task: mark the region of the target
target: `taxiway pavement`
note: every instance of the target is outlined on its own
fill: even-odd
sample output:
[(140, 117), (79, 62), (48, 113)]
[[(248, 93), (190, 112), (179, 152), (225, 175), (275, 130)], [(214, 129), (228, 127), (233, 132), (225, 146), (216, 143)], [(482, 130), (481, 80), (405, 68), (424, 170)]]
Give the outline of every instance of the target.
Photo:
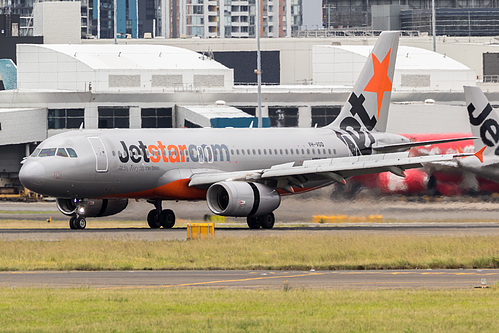
[(396, 270), (374, 271), (201, 271), (95, 271), (7, 272), (0, 272), (0, 286), (13, 288), (18, 287), (76, 288), (85, 287), (103, 289), (187, 288), (198, 287), (229, 288), (266, 289), (311, 289), (396, 289), (425, 288), (429, 289), (478, 288), (495, 284), (499, 281), (499, 269), (485, 269), (483, 270)]
[[(292, 227), (279, 225), (270, 230), (251, 230), (243, 223), (237, 227), (215, 227), (215, 237), (238, 237), (257, 236), (262, 237), (273, 236), (302, 235), (306, 234), (313, 235), (319, 234), (324, 235), (367, 234), (380, 235), (438, 236), (488, 236), (499, 235), (499, 223), (485, 223), (378, 223), (342, 224), (338, 225), (318, 224), (310, 224)], [(67, 228), (37, 228), (15, 229), (0, 229), (0, 240), (7, 240), (58, 241), (68, 239), (84, 240), (88, 239), (135, 240), (155, 241), (162, 240), (187, 240), (187, 228), (159, 229), (151, 229), (146, 226), (142, 228), (93, 228), (89, 225), (86, 230), (71, 230)]]

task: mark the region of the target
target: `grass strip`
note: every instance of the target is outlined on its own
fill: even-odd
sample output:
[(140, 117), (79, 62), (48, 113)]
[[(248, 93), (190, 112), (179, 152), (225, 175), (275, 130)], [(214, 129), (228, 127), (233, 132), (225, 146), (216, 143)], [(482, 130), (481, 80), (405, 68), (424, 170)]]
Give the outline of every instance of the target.
[(234, 269), (247, 270), (258, 269), (281, 270), (306, 270), (310, 269), (325, 270), (362, 269), (416, 269), (495, 268), (499, 268), (499, 236), (461, 236), (453, 237), (431, 236), (381, 235), (306, 235), (298, 234), (275, 236), (221, 237), (211, 240), (181, 241), (154, 241), (97, 239), (91, 240), (33, 241), (22, 240), (10, 241), (0, 241), (0, 270), (143, 270), (218, 269), (223, 270)]
[(53, 215), (57, 213), (56, 211), (40, 211), (22, 210), (0, 210), (0, 214), (18, 215), (33, 214), (51, 214)]
[(366, 291), (338, 290), (310, 290), (290, 288), (279, 290), (182, 289), (122, 290), (117, 291), (88, 289), (0, 289), (0, 320), (3, 332), (57, 332), (61, 331), (82, 332), (106, 331), (119, 332), (249, 332), (455, 332), (497, 332), (497, 310), (499, 306), (499, 287), (489, 289), (471, 290), (373, 290)]

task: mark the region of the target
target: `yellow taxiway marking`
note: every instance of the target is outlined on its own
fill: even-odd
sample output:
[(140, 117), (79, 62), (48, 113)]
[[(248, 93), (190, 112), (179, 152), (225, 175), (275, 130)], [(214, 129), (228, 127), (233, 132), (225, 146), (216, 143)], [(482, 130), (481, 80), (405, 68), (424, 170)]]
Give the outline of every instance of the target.
[(105, 290), (128, 289), (134, 289), (157, 288), (164, 288), (181, 287), (201, 285), (223, 283), (252, 281), (259, 280), (285, 278), (293, 278), (306, 276), (317, 275), (323, 275), (327, 273), (327, 272), (318, 273), (314, 272), (314, 273), (299, 274), (293, 275), (287, 275), (279, 276), (279, 275), (255, 277), (240, 279), (222, 280), (212, 281), (196, 282), (181, 284), (166, 285), (140, 286), (139, 285), (135, 286), (130, 286), (108, 287), (100, 287), (95, 289)]

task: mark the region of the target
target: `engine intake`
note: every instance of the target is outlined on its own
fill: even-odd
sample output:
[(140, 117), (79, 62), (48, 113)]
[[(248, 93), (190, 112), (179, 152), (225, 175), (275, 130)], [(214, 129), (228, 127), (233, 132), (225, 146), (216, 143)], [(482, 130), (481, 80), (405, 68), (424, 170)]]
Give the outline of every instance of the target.
[(128, 199), (94, 199), (96, 200), (88, 199), (81, 200), (69, 199), (65, 199), (57, 198), (57, 207), (64, 215), (71, 216), (78, 214), (85, 217), (98, 217), (114, 215), (122, 211), (127, 207)]
[(281, 198), (276, 190), (260, 183), (252, 183), (235, 181), (233, 182), (221, 182), (211, 185), (207, 192), (207, 202), (208, 206), (213, 213), (218, 215), (239, 217), (256, 216), (264, 215), (273, 211), (279, 207)]

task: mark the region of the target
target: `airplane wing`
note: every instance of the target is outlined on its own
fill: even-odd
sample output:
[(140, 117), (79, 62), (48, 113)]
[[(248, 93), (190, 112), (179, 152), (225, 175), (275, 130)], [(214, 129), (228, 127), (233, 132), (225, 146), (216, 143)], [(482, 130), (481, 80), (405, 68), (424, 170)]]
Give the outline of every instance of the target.
[(279, 188), (285, 188), (293, 186), (301, 187), (300, 181), (300, 177), (307, 177), (312, 176), (315, 178), (330, 179), (337, 182), (344, 182), (344, 178), (360, 175), (389, 171), (395, 174), (403, 176), (403, 171), (406, 169), (422, 167), (423, 163), (450, 161), (457, 157), (474, 156), (467, 153), (410, 157), (407, 152), (399, 153), (372, 155), (312, 160), (304, 161), (302, 165), (297, 165), (293, 162), (273, 166), (268, 169), (240, 171), (234, 172), (215, 172), (199, 173), (193, 174), (190, 178), (189, 186), (195, 186), (208, 185), (222, 181), (261, 181), (267, 179), (273, 179), (277, 181), (288, 178), (289, 182), (281, 182)]
[(478, 139), (475, 137), (462, 137), (460, 138), (456, 138), (444, 139), (424, 141), (414, 142), (403, 143), (384, 145), (374, 146), (372, 147), (376, 152), (381, 153), (402, 152), (414, 147), (444, 143), (471, 140)]

